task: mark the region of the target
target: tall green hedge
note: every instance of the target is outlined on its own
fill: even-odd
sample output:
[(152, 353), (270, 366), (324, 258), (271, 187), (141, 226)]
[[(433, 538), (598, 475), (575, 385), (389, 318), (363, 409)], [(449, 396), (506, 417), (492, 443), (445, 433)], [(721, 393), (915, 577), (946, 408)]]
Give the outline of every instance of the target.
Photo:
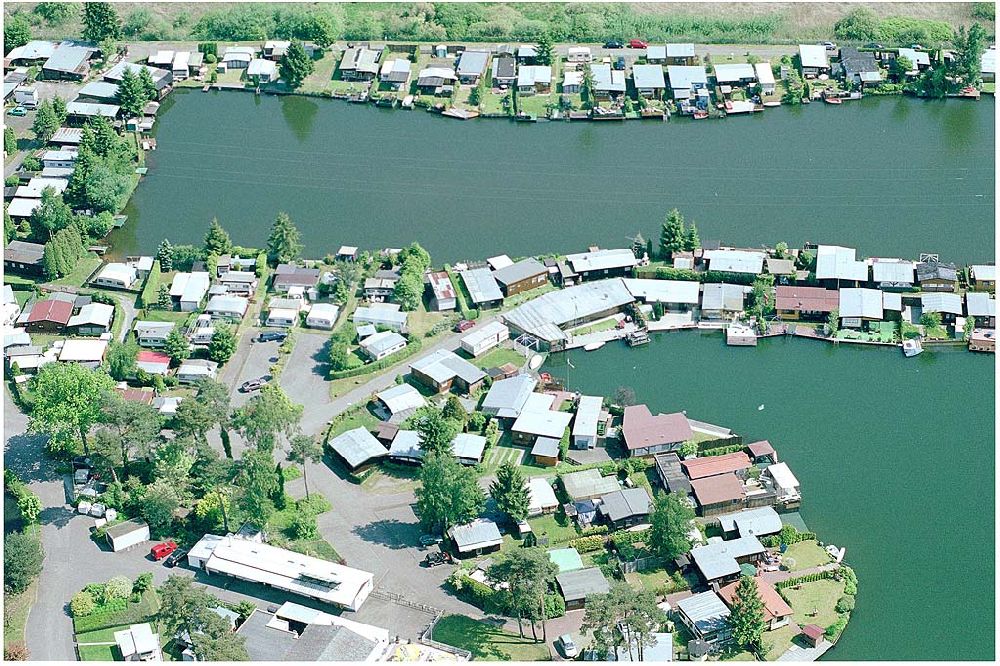
[(158, 303), (158, 295), (161, 276), (161, 268), (159, 260), (155, 259), (145, 284), (140, 294), (138, 304), (140, 308), (144, 308), (155, 307)]

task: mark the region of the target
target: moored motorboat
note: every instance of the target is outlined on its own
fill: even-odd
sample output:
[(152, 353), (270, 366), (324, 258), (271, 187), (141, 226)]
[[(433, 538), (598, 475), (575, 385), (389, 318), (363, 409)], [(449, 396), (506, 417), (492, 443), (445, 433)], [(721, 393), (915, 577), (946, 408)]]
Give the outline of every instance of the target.
[(595, 342), (589, 343), (582, 348), (586, 351), (594, 351), (602, 347), (607, 343), (604, 341), (599, 341)]
[(902, 348), (905, 357), (912, 357), (918, 355), (924, 351), (919, 340), (915, 339), (908, 339), (903, 341)]

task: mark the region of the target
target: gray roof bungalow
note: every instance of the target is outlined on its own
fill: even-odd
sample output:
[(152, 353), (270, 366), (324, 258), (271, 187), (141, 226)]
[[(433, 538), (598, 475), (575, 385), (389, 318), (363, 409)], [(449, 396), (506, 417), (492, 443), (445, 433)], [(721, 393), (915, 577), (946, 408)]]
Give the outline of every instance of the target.
[(148, 70), (158, 91), (172, 84), (173, 80), (173, 76), (171, 71), (123, 61), (112, 68), (103, 74), (103, 80), (119, 83), (125, 70), (129, 69), (137, 76), (142, 69)]
[(360, 342), (360, 349), (373, 361), (379, 361), (405, 348), (407, 344), (406, 339), (398, 333), (394, 331), (382, 331), (369, 336), (364, 339)]
[(418, 390), (409, 384), (403, 383), (391, 387), (376, 394), (376, 398), (391, 418), (407, 415), (426, 404), (426, 400)]
[(172, 330), (176, 325), (172, 322), (135, 321), (134, 330), (138, 344), (143, 347), (156, 348), (165, 346), (166, 340)]
[(968, 317), (974, 317), (978, 323), (982, 324), (989, 328), (993, 328), (995, 324), (995, 300), (988, 292), (966, 292), (966, 309)]
[(406, 312), (401, 311), (399, 304), (383, 303), (374, 303), (369, 306), (360, 306), (355, 309), (352, 319), (356, 325), (370, 324), (377, 326), (383, 326), (398, 332), (405, 331), (408, 317)]
[(225, 319), (233, 321), (237, 321), (242, 319), (246, 313), (249, 303), (247, 299), (241, 296), (221, 295), (211, 296), (205, 308), (205, 313), (209, 314), (213, 319)]
[(871, 258), (872, 279), (881, 289), (892, 288), (911, 288), (915, 281), (915, 262), (900, 259), (884, 258)]
[(652, 502), (646, 489), (641, 487), (619, 490), (602, 496), (598, 511), (603, 519), (607, 521), (612, 529), (621, 529), (648, 522), (649, 516), (652, 510)]
[(36, 64), (40, 64), (52, 56), (58, 45), (52, 41), (44, 40), (31, 40), (25, 44), (11, 49), (7, 54), (5, 60), (16, 66)]
[(392, 440), (388, 453), (390, 460), (412, 463), (421, 463), (423, 456), (423, 451), (421, 447), (421, 438), (419, 433), (414, 430), (404, 430), (402, 429), (397, 431)]
[(704, 259), (708, 261), (708, 270), (718, 272), (758, 275), (763, 271), (763, 266), (766, 254), (762, 252), (738, 250), (704, 250), (703, 255)]
[(770, 506), (763, 506), (757, 508), (720, 515), (716, 517), (726, 534), (734, 533), (740, 537), (755, 536), (763, 536), (780, 532), (782, 524), (779, 514)]
[(609, 493), (621, 490), (621, 486), (618, 481), (616, 476), (603, 476), (599, 469), (593, 468), (586, 470), (564, 474), (560, 478), (567, 495), (573, 501), (598, 498)]
[(708, 77), (704, 66), (686, 65), (668, 65), (667, 72), (670, 88), (675, 99), (689, 99), (698, 89), (706, 89), (708, 85)]
[(669, 493), (680, 492), (686, 495), (690, 494), (692, 490), (691, 484), (689, 479), (683, 470), (680, 459), (677, 453), (671, 452), (657, 455), (653, 458), (657, 474), (661, 482)]
[(17, 240), (11, 240), (4, 250), (4, 271), (42, 275), (44, 271), (43, 265), (44, 245), (40, 244)]
[(368, 467), (379, 459), (388, 455), (388, 451), (370, 432), (363, 427), (359, 427), (343, 433), (329, 441), (327, 445), (348, 468), (352, 472)]
[(465, 50), (458, 59), (457, 70), (458, 77), (461, 83), (476, 84), (481, 76), (485, 74), (490, 57), (490, 53), (487, 51)]
[(65, 44), (60, 44), (42, 66), (42, 77), (46, 79), (62, 79), (81, 80), (86, 77), (90, 69), (89, 60), (95, 49), (88, 47)]
[(192, 384), (206, 378), (213, 379), (217, 376), (218, 364), (212, 361), (204, 359), (188, 359), (181, 363), (176, 373), (178, 382)]
[(799, 52), (801, 68), (803, 76), (814, 76), (829, 71), (829, 60), (827, 55), (825, 46), (821, 44), (799, 44)]
[(563, 348), (568, 338), (563, 329), (576, 326), (620, 312), (627, 305), (635, 300), (620, 277), (583, 284), (548, 293), (531, 300), (504, 314), (503, 318), (515, 335), (526, 334), (537, 339), (544, 349), (558, 350)]
[(703, 287), (701, 311), (703, 318), (712, 319), (726, 319), (735, 314), (742, 312), (744, 308), (744, 300), (747, 293), (751, 290), (749, 286), (721, 283), (707, 283)]
[(883, 317), (883, 301), (882, 292), (878, 290), (861, 288), (844, 288), (839, 291), (839, 314), (844, 326), (853, 327), (859, 327), (862, 319), (880, 321)]
[(400, 58), (386, 61), (382, 66), (379, 78), (381, 83), (394, 90), (399, 90), (407, 87), (411, 74), (411, 64), (409, 60)]
[(731, 632), (728, 621), (730, 610), (718, 594), (712, 591), (707, 591), (679, 600), (676, 605), (678, 614), (682, 622), (698, 639), (713, 644), (718, 644), (728, 641), (731, 636)]
[(763, 558), (766, 550), (755, 535), (748, 535), (733, 540), (716, 542), (701, 546), (692, 549), (691, 556), (702, 577), (710, 584), (714, 582), (726, 582), (737, 579), (740, 575), (740, 564), (758, 561)]
[(881, 73), (873, 52), (860, 52), (856, 47), (841, 47), (840, 52), (840, 65), (843, 71), (845, 78), (855, 83), (876, 83), (881, 81)]
[(701, 283), (694, 281), (649, 279), (644, 278), (624, 278), (625, 286), (635, 298), (646, 303), (652, 303), (659, 302), (675, 309), (686, 309), (699, 304)]
[(660, 97), (664, 92), (666, 85), (663, 68), (657, 64), (633, 65), (632, 71), (634, 84), (636, 89), (639, 94), (645, 97)]
[(957, 316), (962, 316), (963, 312), (962, 299), (961, 295), (954, 293), (927, 293), (921, 294), (921, 304), (923, 312), (935, 312), (940, 313), (945, 319), (952, 319)]
[(515, 58), (507, 56), (495, 57), (492, 64), (492, 82), (495, 87), (506, 87), (512, 85), (517, 79), (517, 67)]
[(573, 414), (567, 412), (555, 411), (551, 409), (526, 409), (520, 414), (511, 427), (511, 433), (515, 442), (524, 444), (533, 443), (538, 437), (545, 437), (560, 440), (571, 422)]
[(454, 386), (466, 393), (474, 393), (481, 385), (486, 376), (485, 372), (449, 350), (442, 349), (427, 355), (413, 362), (410, 366), (411, 374), (424, 385), (440, 393), (450, 390)]
[(617, 70), (612, 69), (610, 64), (595, 64), (591, 66), (591, 72), (593, 80), (594, 97), (607, 99), (616, 97), (625, 93), (626, 88), (625, 71)]
[(300, 286), (307, 289), (316, 286), (320, 277), (320, 270), (315, 268), (307, 268), (285, 263), (287, 264), (280, 264), (276, 267), (272, 285), (276, 291), (283, 292), (294, 286)]
[(598, 427), (603, 411), (603, 399), (599, 396), (592, 396), (582, 395), (578, 401), (577, 409), (573, 424), (571, 446), (577, 449), (584, 449), (595, 448), (600, 437)]
[(113, 101), (117, 100), (118, 90), (118, 84), (106, 81), (93, 81), (84, 85), (78, 92), (78, 99), (83, 98), (101, 101), (105, 100), (109, 100)]
[(458, 433), (452, 441), (452, 446), (454, 455), (461, 464), (470, 465), (475, 465), (481, 462), (487, 441), (485, 437), (470, 433)]
[(345, 50), (339, 66), (340, 75), (342, 80), (372, 80), (379, 72), (379, 61), (382, 55), (382, 50), (375, 50), (365, 47), (353, 47)]
[(502, 543), (502, 537), (496, 523), (492, 519), (478, 518), (469, 523), (452, 527), (448, 531), (448, 537), (453, 540), (460, 556), (479, 555), (488, 552), (499, 550)]
[(503, 294), (491, 270), (485, 267), (460, 271), (460, 275), (473, 303), (479, 308), (489, 308), (499, 306), (503, 300)]
[(76, 101), (67, 103), (66, 107), (67, 117), (72, 120), (79, 122), (85, 121), (97, 117), (102, 117), (110, 119), (116, 118), (120, 112), (120, 106), (112, 104), (106, 104)]
[(555, 578), (561, 593), (564, 598), (567, 610), (576, 610), (585, 607), (587, 597), (599, 594), (604, 594), (610, 591), (610, 585), (600, 569), (596, 567), (577, 569), (560, 573)]
[(729, 63), (727, 64), (716, 64), (714, 68), (716, 81), (721, 85), (747, 85), (753, 83), (756, 79), (756, 71), (753, 65), (746, 63)]
[(114, 315), (114, 305), (99, 303), (90, 303), (80, 308), (79, 312), (71, 317), (67, 324), (67, 328), (76, 330), (79, 335), (100, 335), (109, 331)]
[(691, 43), (666, 44), (666, 60), (668, 64), (679, 65), (690, 65), (694, 63), (695, 59), (695, 45)]
[(856, 249), (838, 246), (822, 245), (817, 247), (816, 258), (816, 280), (842, 280), (864, 282), (868, 281), (869, 272), (867, 262), (856, 260)]
[(492, 384), (480, 408), (483, 413), (488, 415), (506, 419), (516, 419), (520, 414), (538, 382), (534, 377), (526, 374), (520, 374), (516, 376), (496, 381)]
[(631, 275), (638, 262), (631, 249), (597, 249), (583, 253), (571, 254), (566, 256), (566, 262), (582, 281), (592, 279), (619, 277)]
[(494, 271), (493, 276), (500, 287), (505, 297), (509, 297), (515, 294), (541, 286), (548, 281), (548, 270), (542, 263), (533, 258), (528, 258)]

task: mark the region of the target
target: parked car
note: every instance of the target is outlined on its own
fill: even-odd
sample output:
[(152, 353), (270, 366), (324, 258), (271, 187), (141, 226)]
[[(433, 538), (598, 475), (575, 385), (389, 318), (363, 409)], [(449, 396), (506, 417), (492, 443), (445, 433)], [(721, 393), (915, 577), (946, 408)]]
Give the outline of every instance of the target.
[(617, 40), (610, 40), (604, 43), (603, 48), (608, 49), (619, 49), (624, 47), (623, 41)]
[(614, 65), (614, 70), (625, 71), (625, 59), (622, 55), (616, 58)]
[(245, 382), (240, 386), (240, 392), (247, 393), (259, 390), (267, 383), (266, 378), (255, 378), (257, 379), (252, 379)]
[(821, 43), (821, 45), (825, 47), (825, 49), (829, 51), (833, 51), (837, 50), (837, 46), (834, 42), (826, 41)]
[(561, 645), (564, 656), (569, 659), (575, 658), (578, 654), (578, 649), (569, 634), (564, 634), (559, 637), (559, 642)]
[(443, 538), (438, 536), (432, 535), (421, 535), (419, 539), (420, 545), (425, 548), (430, 546), (439, 544), (443, 542)]
[(456, 324), (455, 329), (454, 327), (455, 332), (464, 332), (474, 327), (476, 322), (469, 320), (461, 320)]
[(426, 554), (424, 561), (425, 566), (429, 568), (439, 566), (453, 561), (451, 555), (446, 552), (435, 552)]
[(918, 44), (912, 44), (909, 48), (916, 50), (923, 50), (924, 48), (922, 45)]
[(265, 342), (274, 341), (283, 342), (287, 337), (287, 333), (279, 331), (263, 331), (255, 338), (259, 342)]
[(172, 568), (176, 567), (179, 562), (187, 555), (187, 551), (178, 549), (173, 552), (165, 559), (163, 563), (165, 567)]
[(886, 48), (882, 44), (872, 42), (874, 43), (871, 43), (865, 44), (863, 48), (870, 49), (881, 49)]
[(22, 117), (27, 115), (27, 111), (24, 107), (19, 105), (9, 110), (8, 114), (12, 116)]
[(629, 48), (638, 49), (644, 49), (648, 47), (647, 42), (639, 39), (633, 39), (629, 41), (628, 46)]
[(150, 550), (150, 554), (154, 560), (158, 561), (163, 559), (177, 550), (177, 545), (172, 539), (171, 540), (154, 545)]

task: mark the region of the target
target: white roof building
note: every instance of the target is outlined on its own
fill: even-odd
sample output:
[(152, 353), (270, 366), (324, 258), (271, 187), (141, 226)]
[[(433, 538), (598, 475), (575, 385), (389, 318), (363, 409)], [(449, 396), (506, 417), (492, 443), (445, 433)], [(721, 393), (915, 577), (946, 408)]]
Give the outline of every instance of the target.
[(138, 279), (138, 273), (134, 267), (123, 263), (109, 263), (104, 266), (94, 279), (94, 282), (106, 284), (116, 284), (127, 288), (132, 286)]
[[(561, 439), (572, 419), (572, 414), (568, 412), (554, 411), (550, 409), (529, 409), (522, 410), (512, 427), (512, 431), (542, 437), (549, 437), (555, 439)], [(525, 406), (530, 406), (530, 400)]]
[(762, 252), (738, 250), (707, 250), (703, 252), (703, 257), (709, 261), (708, 270), (714, 271), (738, 273), (761, 274), (763, 266), (766, 255)]
[(818, 44), (799, 44), (799, 50), (800, 60), (803, 68), (815, 68), (819, 69), (830, 68), (825, 46)]
[(935, 312), (959, 316), (963, 316), (962, 298), (960, 294), (939, 292), (921, 294), (922, 311), (927, 312)]
[(41, 198), (14, 198), (9, 202), (7, 210), (8, 214), (12, 217), (19, 218), (26, 218), (31, 216), (35, 209), (41, 206)]
[(177, 273), (174, 277), (171, 286), (170, 293), (171, 297), (179, 298), (181, 302), (198, 303), (203, 299), (209, 288), (210, 284), (210, 278), (208, 272)]
[(517, 87), (533, 87), (537, 85), (550, 86), (552, 78), (552, 71), (551, 66), (545, 65), (522, 65), (518, 68), (517, 81)]
[(590, 282), (545, 294), (533, 299), (502, 315), (507, 324), (547, 342), (565, 340), (566, 336), (561, 327), (585, 321), (594, 316), (619, 309), (635, 300), (620, 277)]
[(716, 64), (714, 67), (716, 80), (720, 84), (725, 84), (738, 83), (744, 80), (752, 80), (756, 79), (756, 71), (753, 65), (746, 63), (730, 63), (728, 64)]
[(338, 318), (340, 310), (339, 306), (329, 303), (316, 303), (311, 306), (306, 319), (306, 325), (311, 327), (331, 329)]
[(691, 305), (698, 305), (700, 292), (700, 283), (696, 281), (668, 280), (637, 278), (624, 278), (625, 286), (636, 299), (649, 303), (653, 302), (686, 304)]
[(779, 499), (789, 499), (799, 496), (800, 483), (791, 471), (786, 463), (781, 462), (767, 467), (765, 471), (774, 481), (779, 491)]
[(112, 319), (114, 314), (114, 305), (99, 303), (90, 303), (81, 307), (78, 314), (72, 316), (67, 323), (67, 327), (73, 327), (90, 325), (110, 328)]
[(59, 353), (58, 360), (62, 362), (93, 363), (100, 363), (104, 358), (109, 344), (109, 340), (103, 339), (66, 339)]
[(281, 548), (233, 536), (220, 537), (207, 534), (189, 553), (189, 563), (207, 572), (225, 575), (292, 593), (354, 611), (359, 609), (373, 589), (373, 574)]
[(980, 282), (996, 282), (996, 266), (992, 264), (986, 265), (974, 265), (970, 266), (970, 271), (973, 281)]
[(662, 66), (657, 64), (636, 64), (632, 69), (634, 85), (639, 90), (665, 89), (666, 85)]
[(254, 59), (249, 62), (247, 69), (247, 75), (260, 77), (269, 81), (277, 78), (278, 67), (277, 63), (271, 60), (259, 59)]
[(549, 481), (544, 478), (538, 477), (531, 477), (527, 482), (527, 486), (529, 498), (529, 515), (536, 515), (557, 508), (558, 502), (555, 492)]
[(376, 394), (376, 396), (386, 407), (392, 415), (398, 414), (409, 411), (415, 410), (426, 405), (426, 401), (422, 394), (412, 386), (404, 383), (392, 387)]
[(757, 62), (754, 66), (756, 77), (759, 83), (764, 87), (774, 87), (776, 83), (774, 76), (773, 71), (769, 62)]
[(883, 299), (881, 290), (858, 288), (844, 288), (839, 291), (839, 315), (842, 319), (847, 318), (858, 318), (874, 320), (881, 320), (883, 316)]
[(114, 639), (125, 661), (162, 661), (160, 646), (159, 635), (154, 633), (148, 623), (134, 624), (128, 628), (114, 632)]
[(898, 57), (903, 57), (910, 61), (913, 68), (906, 73), (914, 73), (918, 70), (920, 65), (930, 67), (930, 62), (929, 53), (922, 51), (918, 51), (911, 48), (900, 48), (898, 51)]
[(856, 249), (829, 245), (821, 245), (817, 247), (816, 264), (816, 276), (818, 280), (830, 279), (862, 281), (868, 281), (868, 263), (856, 260)]
[(632, 268), (638, 264), (637, 260), (631, 249), (622, 248), (620, 249), (602, 249), (590, 252), (572, 254), (566, 255), (566, 261), (575, 273), (586, 273), (598, 271), (618, 270)]
[(671, 88), (674, 92), (675, 97), (688, 96), (691, 90), (700, 87), (707, 87), (708, 83), (708, 76), (704, 67), (699, 65), (667, 65), (667, 73)]
[(966, 292), (966, 307), (968, 315), (974, 317), (995, 317), (995, 300), (990, 293), (983, 292)]

